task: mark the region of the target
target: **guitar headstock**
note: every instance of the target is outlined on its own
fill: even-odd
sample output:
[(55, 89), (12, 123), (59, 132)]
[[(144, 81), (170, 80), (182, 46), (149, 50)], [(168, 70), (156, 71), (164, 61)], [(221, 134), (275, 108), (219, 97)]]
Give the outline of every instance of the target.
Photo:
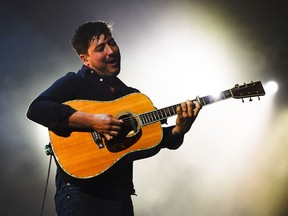
[(248, 84), (240, 85), (235, 85), (235, 87), (231, 89), (231, 91), (232, 97), (237, 99), (250, 98), (250, 100), (251, 102), (252, 98), (251, 100), (252, 97), (258, 97), (260, 100), (260, 96), (264, 96), (265, 95), (265, 91), (262, 85), (261, 81), (256, 81), (258, 82), (252, 82)]

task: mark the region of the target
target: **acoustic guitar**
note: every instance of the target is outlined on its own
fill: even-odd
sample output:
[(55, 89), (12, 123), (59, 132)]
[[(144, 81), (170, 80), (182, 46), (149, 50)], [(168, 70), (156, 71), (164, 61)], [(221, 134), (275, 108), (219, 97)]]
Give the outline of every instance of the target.
[[(55, 160), (62, 170), (70, 176), (79, 179), (88, 179), (99, 175), (105, 172), (126, 155), (135, 152), (149, 149), (155, 147), (161, 142), (162, 136), (162, 132), (161, 121), (177, 114), (176, 109), (180, 104), (173, 105), (162, 109), (156, 109), (149, 98), (145, 95), (141, 93), (133, 93), (112, 101), (73, 100), (64, 103), (78, 110), (89, 113), (107, 113), (115, 116), (123, 121), (122, 127), (119, 135), (110, 141), (105, 140), (102, 136), (95, 131), (89, 130), (81, 130), (73, 131), (68, 137), (59, 136), (49, 130), (51, 149)], [(203, 106), (219, 101), (230, 98), (241, 99), (246, 98), (259, 97), (265, 95), (265, 91), (260, 81), (242, 85), (237, 85), (233, 88), (221, 92), (216, 96), (209, 95), (202, 97), (197, 97), (193, 101), (197, 101)]]

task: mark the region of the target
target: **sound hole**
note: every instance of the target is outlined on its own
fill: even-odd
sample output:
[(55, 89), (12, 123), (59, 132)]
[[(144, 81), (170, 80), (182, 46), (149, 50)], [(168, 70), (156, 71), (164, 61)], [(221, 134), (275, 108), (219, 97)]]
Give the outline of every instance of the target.
[(121, 115), (117, 116), (117, 117), (123, 121), (120, 132), (119, 132), (118, 136), (109, 141), (105, 141), (106, 146), (109, 151), (114, 152), (118, 152), (124, 150), (128, 148), (137, 142), (140, 138), (142, 134), (140, 128), (139, 122), (137, 120), (137, 115), (130, 113), (122, 113)]
[(134, 117), (131, 113), (125, 114), (119, 117), (117, 117), (123, 121), (120, 132), (120, 136), (125, 137), (129, 137), (133, 136), (137, 133), (138, 127), (138, 123), (135, 117)]

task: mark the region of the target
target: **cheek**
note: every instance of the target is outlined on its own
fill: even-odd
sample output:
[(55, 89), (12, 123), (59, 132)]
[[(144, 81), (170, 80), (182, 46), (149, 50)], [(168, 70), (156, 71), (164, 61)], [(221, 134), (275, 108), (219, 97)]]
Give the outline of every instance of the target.
[(97, 56), (99, 61), (105, 61), (106, 59), (106, 55), (102, 53), (103, 54), (98, 54), (98, 56)]
[(96, 62), (94, 63), (98, 62), (101, 63), (99, 62), (104, 62), (106, 58), (104, 54), (100, 54), (99, 53), (92, 55), (90, 60), (92, 61), (90, 62)]

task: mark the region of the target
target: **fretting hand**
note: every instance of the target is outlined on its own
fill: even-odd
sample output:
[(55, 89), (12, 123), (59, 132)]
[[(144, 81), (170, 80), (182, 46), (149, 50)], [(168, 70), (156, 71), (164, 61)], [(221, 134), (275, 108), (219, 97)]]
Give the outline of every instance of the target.
[(176, 110), (177, 114), (176, 124), (172, 131), (173, 136), (174, 135), (178, 135), (176, 134), (182, 135), (188, 132), (189, 131), (199, 112), (201, 108), (201, 105), (197, 102), (195, 101), (193, 102), (189, 100), (187, 100), (187, 101), (180, 104), (180, 106), (178, 106)]

